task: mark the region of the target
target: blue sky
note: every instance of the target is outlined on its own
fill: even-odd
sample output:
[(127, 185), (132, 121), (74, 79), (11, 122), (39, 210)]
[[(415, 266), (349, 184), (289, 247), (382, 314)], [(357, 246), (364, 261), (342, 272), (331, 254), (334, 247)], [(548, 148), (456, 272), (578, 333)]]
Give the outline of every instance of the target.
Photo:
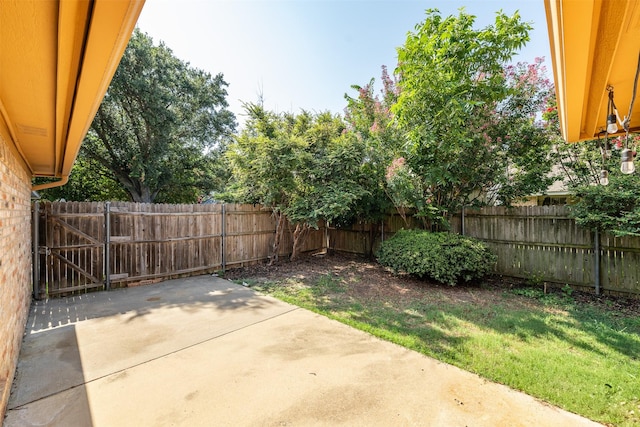
[(156, 43), (162, 41), (181, 59), (213, 74), (222, 73), (228, 85), (228, 103), (241, 124), (244, 120), (242, 102), (255, 102), (262, 93), (266, 109), (280, 112), (323, 111), (342, 113), (345, 106), (344, 94), (356, 95), (351, 85), (365, 85), (372, 77), (379, 81), (382, 64), (393, 70), (396, 64), (396, 48), (403, 45), (407, 33), (425, 18), (425, 9), (438, 8), (443, 15), (458, 14), (459, 7), (464, 7), (466, 12), (477, 16), (476, 27), (484, 27), (494, 22), (496, 11), (501, 10), (510, 15), (518, 10), (525, 21), (532, 23), (531, 40), (515, 60), (531, 62), (538, 56), (545, 56), (549, 77), (551, 66), (543, 0), (479, 0), (471, 1), (439, 0), (147, 0), (138, 22), (139, 28), (150, 35)]

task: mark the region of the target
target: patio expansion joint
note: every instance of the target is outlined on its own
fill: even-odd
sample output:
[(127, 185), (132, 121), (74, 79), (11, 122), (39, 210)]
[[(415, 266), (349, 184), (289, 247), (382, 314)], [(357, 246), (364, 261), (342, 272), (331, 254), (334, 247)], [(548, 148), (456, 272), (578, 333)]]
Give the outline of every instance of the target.
[(128, 366), (98, 377), (79, 383), (40, 397), (13, 407), (7, 407), (7, 411), (19, 410), (24, 407), (51, 397), (103, 379), (123, 372), (128, 370), (166, 357), (189, 349), (234, 333), (291, 313), (301, 309), (298, 307), (292, 307), (291, 309), (277, 314), (248, 324), (243, 326), (208, 338), (188, 345), (138, 363)]

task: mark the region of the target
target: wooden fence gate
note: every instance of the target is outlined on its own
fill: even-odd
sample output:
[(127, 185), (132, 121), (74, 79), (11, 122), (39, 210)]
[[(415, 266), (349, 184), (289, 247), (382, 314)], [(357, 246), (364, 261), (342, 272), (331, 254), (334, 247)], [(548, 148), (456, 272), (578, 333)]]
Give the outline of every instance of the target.
[(68, 203), (49, 203), (41, 204), (36, 202), (33, 207), (34, 261), (33, 265), (34, 287), (34, 297), (41, 298), (71, 293), (75, 291), (105, 288), (104, 274), (105, 239), (104, 226), (104, 203), (90, 203), (90, 209), (79, 209), (80, 204)]

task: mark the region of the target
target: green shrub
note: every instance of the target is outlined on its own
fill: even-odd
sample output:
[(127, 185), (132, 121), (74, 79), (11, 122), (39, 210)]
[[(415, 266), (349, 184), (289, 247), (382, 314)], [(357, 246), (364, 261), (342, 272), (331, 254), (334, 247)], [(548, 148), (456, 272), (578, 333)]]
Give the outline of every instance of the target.
[(482, 277), (491, 271), (496, 261), (496, 257), (484, 243), (475, 239), (445, 232), (435, 233), (419, 230), (401, 230), (391, 238), (383, 242), (377, 254), (379, 263), (397, 273), (401, 272), (432, 279), (453, 286), (463, 280), (468, 281)]

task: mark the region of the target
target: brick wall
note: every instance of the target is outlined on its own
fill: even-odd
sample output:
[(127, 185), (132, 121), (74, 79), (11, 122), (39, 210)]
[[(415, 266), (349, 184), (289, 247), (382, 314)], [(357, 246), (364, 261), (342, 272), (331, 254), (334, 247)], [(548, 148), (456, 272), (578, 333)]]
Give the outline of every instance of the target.
[(30, 209), (31, 179), (7, 145), (0, 132), (0, 425), (4, 416), (14, 375), (31, 300), (32, 285), (31, 270), (31, 218)]

